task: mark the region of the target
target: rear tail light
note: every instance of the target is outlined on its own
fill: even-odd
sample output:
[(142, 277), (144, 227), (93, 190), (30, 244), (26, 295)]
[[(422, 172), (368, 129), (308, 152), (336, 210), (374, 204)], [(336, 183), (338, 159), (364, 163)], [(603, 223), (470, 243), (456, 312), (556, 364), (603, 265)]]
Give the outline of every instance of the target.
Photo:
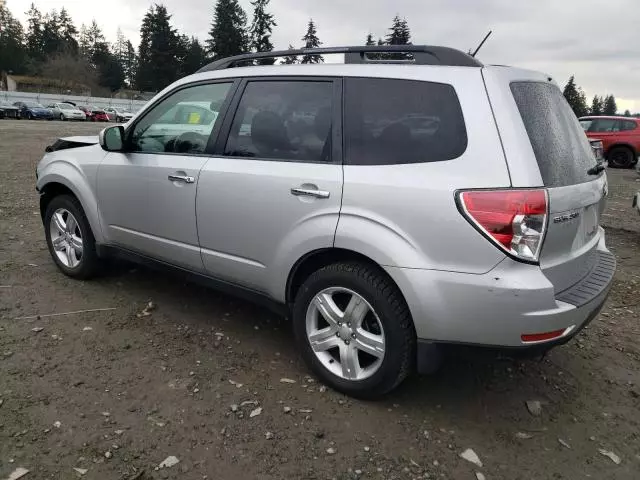
[(458, 196), (459, 203), (466, 218), (482, 233), (496, 245), (504, 251), (517, 259), (529, 262), (537, 262), (546, 231), (548, 212), (547, 192), (543, 189), (527, 189), (523, 190), (506, 189), (489, 191), (483, 190), (461, 192)]

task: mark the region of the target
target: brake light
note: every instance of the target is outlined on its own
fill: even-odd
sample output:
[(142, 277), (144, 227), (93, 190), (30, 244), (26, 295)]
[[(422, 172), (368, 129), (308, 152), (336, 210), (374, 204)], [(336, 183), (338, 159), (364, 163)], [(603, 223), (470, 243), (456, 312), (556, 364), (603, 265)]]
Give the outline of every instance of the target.
[(546, 190), (542, 189), (520, 190), (506, 189), (490, 191), (465, 191), (460, 193), (458, 198), (466, 218), (494, 243), (500, 248), (511, 255), (524, 261), (537, 262), (546, 230), (548, 205)]

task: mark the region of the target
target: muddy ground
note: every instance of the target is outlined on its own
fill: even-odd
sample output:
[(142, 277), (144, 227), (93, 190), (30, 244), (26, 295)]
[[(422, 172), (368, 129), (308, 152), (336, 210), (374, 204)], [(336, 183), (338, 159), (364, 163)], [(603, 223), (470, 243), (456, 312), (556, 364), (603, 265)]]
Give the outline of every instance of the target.
[[(47, 252), (34, 189), (34, 169), (46, 146), (60, 135), (95, 133), (100, 127), (89, 124), (0, 121), (0, 480), (20, 466), (31, 471), (25, 479), (70, 479), (82, 477), (74, 468), (85, 469), (84, 479), (351, 479), (355, 478), (406, 479), (640, 479), (640, 290), (640, 219), (630, 208), (631, 194), (640, 187), (635, 171), (609, 171), (611, 201), (603, 223), (608, 227), (608, 244), (620, 262), (613, 290), (603, 314), (572, 342), (551, 352), (543, 360), (515, 360), (474, 351), (450, 359), (437, 376), (411, 378), (396, 392), (379, 402), (356, 401), (322, 387), (313, 379), (297, 355), (289, 325), (263, 309), (134, 265), (113, 265), (102, 279), (83, 283), (66, 278), (55, 267)], [(468, 447), (474, 450), (484, 466), (476, 466), (459, 456)], [(39, 318), (33, 316), (99, 308), (114, 310)], [(541, 401), (541, 415), (531, 415), (524, 402)], [(136, 317), (150, 300), (158, 306), (149, 317)], [(158, 470), (157, 466), (167, 457), (176, 456), (179, 464)], [(599, 448), (619, 456), (619, 465), (599, 452)]]

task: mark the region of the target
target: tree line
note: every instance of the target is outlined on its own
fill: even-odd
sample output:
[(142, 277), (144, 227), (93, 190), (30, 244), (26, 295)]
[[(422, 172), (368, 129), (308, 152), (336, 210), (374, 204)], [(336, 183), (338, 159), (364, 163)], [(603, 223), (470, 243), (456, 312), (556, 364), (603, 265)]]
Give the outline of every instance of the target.
[[(572, 75), (565, 86), (563, 92), (564, 96), (577, 117), (581, 117), (591, 115), (616, 115), (618, 110), (615, 96), (611, 94), (603, 96), (594, 95), (590, 105), (582, 88), (577, 85), (575, 81), (575, 76)], [(632, 115), (629, 110), (625, 110), (624, 116), (631, 117)], [(632, 116), (640, 116), (637, 113)]]
[[(194, 72), (209, 62), (217, 59), (249, 52), (271, 52), (274, 47), (270, 37), (277, 22), (268, 9), (270, 0), (252, 0), (251, 5), (253, 10), (251, 21), (237, 0), (216, 0), (211, 27), (204, 42), (195, 37), (179, 32), (171, 23), (172, 16), (163, 4), (153, 4), (143, 17), (140, 29), (140, 42), (137, 50), (118, 28), (115, 43), (108, 42), (101, 28), (94, 19), (90, 25), (76, 26), (65, 8), (42, 13), (33, 3), (26, 13), (27, 19), (24, 27), (5, 6), (0, 6), (0, 72), (51, 78), (69, 83), (86, 85), (94, 92), (113, 92), (125, 88), (147, 91), (158, 91), (179, 78)], [(396, 16), (387, 35), (376, 40), (371, 33), (366, 36), (365, 45), (394, 45), (411, 44), (411, 33), (406, 20)], [(321, 46), (316, 23), (310, 18), (299, 47), (306, 48), (317, 48)], [(310, 53), (301, 57), (290, 55), (279, 61), (284, 64), (310, 64), (324, 62), (323, 55)], [(274, 64), (274, 59), (259, 59), (258, 64)], [(289, 50), (297, 48), (290, 44)]]

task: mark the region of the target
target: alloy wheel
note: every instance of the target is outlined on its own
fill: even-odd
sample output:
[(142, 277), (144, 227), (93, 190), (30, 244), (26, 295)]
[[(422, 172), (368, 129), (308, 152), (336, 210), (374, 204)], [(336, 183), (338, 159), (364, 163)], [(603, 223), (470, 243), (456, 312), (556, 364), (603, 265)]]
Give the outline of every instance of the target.
[(315, 355), (325, 368), (342, 379), (359, 381), (368, 378), (380, 368), (385, 354), (385, 337), (382, 323), (371, 305), (358, 293), (342, 287), (331, 287), (323, 290), (314, 296), (308, 307), (306, 315), (306, 328), (307, 338)]
[(50, 231), (51, 243), (58, 259), (66, 268), (74, 268), (78, 266), (82, 260), (83, 248), (83, 244), (82, 233), (76, 219), (69, 210), (62, 208), (58, 208), (51, 217), (50, 226)]

